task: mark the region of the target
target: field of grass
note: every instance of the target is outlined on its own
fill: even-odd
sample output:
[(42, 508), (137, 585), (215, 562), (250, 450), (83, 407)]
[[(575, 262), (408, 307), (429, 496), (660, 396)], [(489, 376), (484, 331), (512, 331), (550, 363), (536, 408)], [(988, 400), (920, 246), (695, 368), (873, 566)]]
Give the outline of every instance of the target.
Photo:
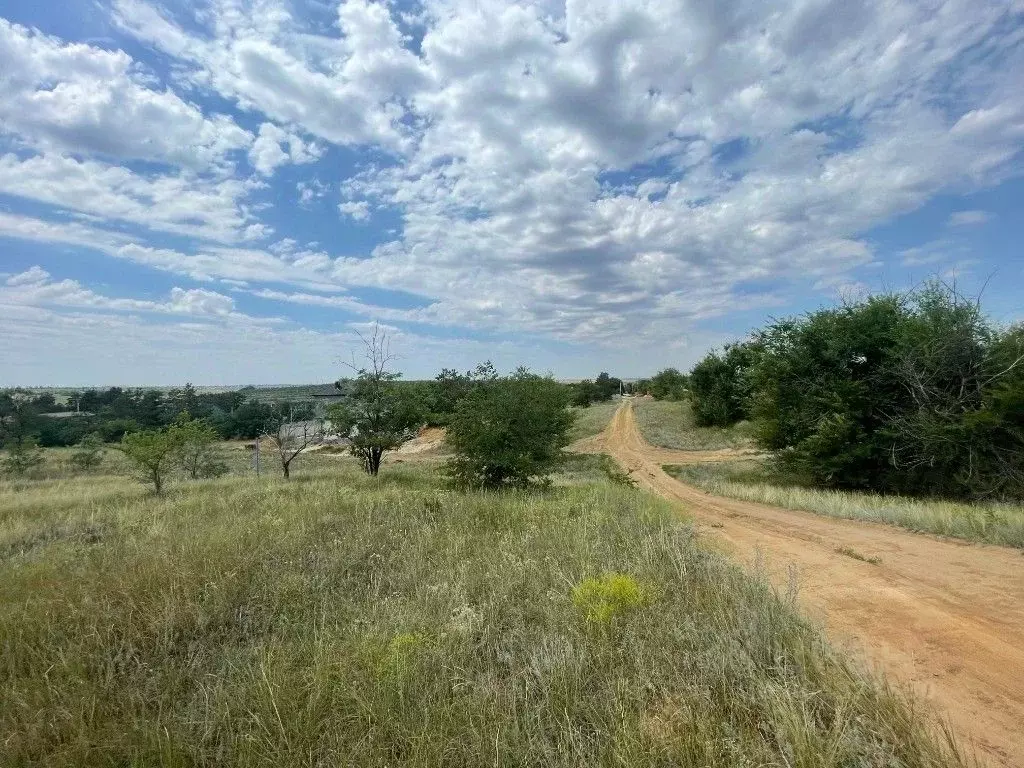
[(698, 545), (678, 512), (646, 494), (586, 475), (544, 492), (459, 493), (446, 489), (428, 469), (408, 464), (388, 467), (379, 479), (365, 477), (349, 460), (308, 464), (292, 481), (238, 477), (173, 485), (162, 499), (124, 478), (106, 475), (0, 484), (0, 765), (467, 766), (871, 765), (934, 766), (959, 764), (906, 701), (838, 658), (784, 598)]
[(819, 489), (781, 483), (773, 478), (760, 462), (752, 460), (733, 462), (667, 467), (666, 471), (683, 481), (718, 495), (797, 510), (802, 510), (839, 518), (861, 519), (892, 524), (915, 531), (942, 535), (980, 542), (1024, 548), (1024, 506), (991, 503), (977, 504)]
[(604, 430), (611, 420), (621, 401), (617, 397), (611, 400), (592, 404), (585, 408), (573, 408), (572, 412), (577, 416), (569, 435), (571, 442), (598, 434)]
[(649, 443), (660, 447), (682, 450), (710, 450), (748, 447), (751, 443), (750, 424), (742, 423), (730, 428), (699, 427), (694, 424), (690, 403), (686, 401), (638, 400), (633, 405), (639, 429)]

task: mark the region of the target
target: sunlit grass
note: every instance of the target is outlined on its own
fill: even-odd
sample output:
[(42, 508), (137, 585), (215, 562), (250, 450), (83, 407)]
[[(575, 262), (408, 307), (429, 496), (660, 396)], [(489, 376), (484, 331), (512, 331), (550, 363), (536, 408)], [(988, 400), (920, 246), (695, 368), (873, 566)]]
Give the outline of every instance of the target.
[(649, 443), (659, 447), (682, 450), (713, 450), (725, 448), (742, 448), (751, 446), (751, 432), (749, 423), (741, 423), (731, 428), (701, 427), (695, 426), (689, 401), (638, 400), (634, 403), (634, 411), (639, 429)]
[(0, 486), (0, 766), (75, 765), (393, 766), (956, 765), (908, 702), (846, 663), (768, 587), (700, 547), (675, 509), (639, 491), (584, 477), (592, 465), (580, 463), (576, 480), (544, 492), (458, 493), (444, 487), (428, 469), (408, 465), (388, 466), (380, 478), (368, 478), (350, 461), (312, 463), (290, 481), (247, 476), (175, 484), (159, 499), (128, 479), (101, 476)]
[(982, 542), (1024, 548), (1024, 506), (990, 503), (974, 504), (943, 500), (918, 499), (896, 496), (809, 488), (775, 481), (758, 461), (735, 462), (666, 467), (671, 474), (681, 480), (713, 493), (737, 499), (842, 518), (870, 520), (895, 525), (912, 530)]
[(576, 418), (568, 436), (571, 442), (598, 434), (604, 430), (611, 420), (621, 401), (617, 397), (611, 400), (592, 404), (585, 408), (572, 408)]

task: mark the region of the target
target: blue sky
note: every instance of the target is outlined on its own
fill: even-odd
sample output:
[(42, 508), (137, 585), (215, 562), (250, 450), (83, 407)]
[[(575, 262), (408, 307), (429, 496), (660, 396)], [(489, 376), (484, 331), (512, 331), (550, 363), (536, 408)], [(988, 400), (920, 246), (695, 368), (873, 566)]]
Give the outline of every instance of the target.
[(1001, 324), (1024, 321), (1024, 3), (1019, 0), (799, 0), (492, 2), (488, 0), (427, 0), (421, 3), (320, 0), (69, 0), (59, 3), (7, 0), (0, 9), (0, 375), (0, 385), (231, 384), (331, 380), (358, 345), (357, 333), (378, 322), (388, 328), (403, 371), (415, 378), (489, 359), (508, 370), (521, 363), (565, 377), (648, 374), (668, 365), (686, 368), (706, 351), (775, 317), (940, 276), (975, 294)]

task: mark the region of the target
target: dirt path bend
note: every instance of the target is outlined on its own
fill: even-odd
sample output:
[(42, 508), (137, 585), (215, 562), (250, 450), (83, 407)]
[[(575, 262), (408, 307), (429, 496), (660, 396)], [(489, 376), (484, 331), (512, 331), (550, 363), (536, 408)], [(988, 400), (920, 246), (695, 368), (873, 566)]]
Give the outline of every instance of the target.
[[(662, 465), (721, 460), (738, 457), (736, 451), (687, 452), (650, 447), (639, 431), (630, 402), (625, 401), (602, 434), (576, 443), (574, 451), (609, 454), (644, 487), (658, 495), (682, 502), (706, 531), (720, 537), (737, 558), (763, 567), (775, 583), (785, 588), (796, 574), (802, 609), (825, 624), (831, 638), (842, 647), (864, 653), (871, 663), (880, 665), (890, 678), (907, 684), (933, 703), (970, 753), (973, 749), (983, 764), (1024, 767), (1024, 555), (1017, 550), (937, 538), (875, 523), (843, 520), (713, 496), (673, 479), (662, 470)], [(881, 558), (877, 566), (837, 552), (846, 547), (864, 556)]]

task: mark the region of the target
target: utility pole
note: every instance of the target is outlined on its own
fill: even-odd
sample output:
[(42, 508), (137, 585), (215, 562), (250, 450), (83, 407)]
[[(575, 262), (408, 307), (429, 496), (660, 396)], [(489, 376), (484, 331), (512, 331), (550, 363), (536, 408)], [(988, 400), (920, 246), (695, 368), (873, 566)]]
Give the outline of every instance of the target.
[(260, 476), (260, 447), (261, 439), (258, 434), (255, 441), (255, 463), (256, 475), (258, 479)]

